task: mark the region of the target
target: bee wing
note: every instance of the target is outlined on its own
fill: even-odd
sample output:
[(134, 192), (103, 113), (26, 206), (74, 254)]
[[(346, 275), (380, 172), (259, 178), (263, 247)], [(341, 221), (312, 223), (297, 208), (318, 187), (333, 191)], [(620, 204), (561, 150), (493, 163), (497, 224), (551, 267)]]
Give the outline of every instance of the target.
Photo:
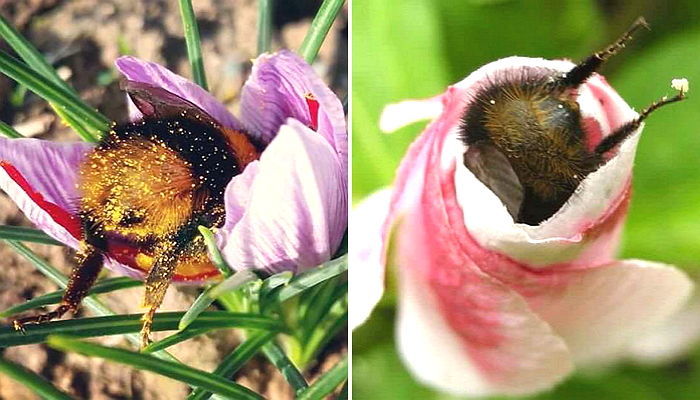
[(524, 195), (523, 188), (517, 176), (511, 166), (507, 158), (499, 151), (495, 147), (488, 144), (475, 144), (470, 146), (464, 156), (464, 162), (467, 168), (503, 202), (507, 209), (510, 215), (517, 218)]
[(122, 89), (127, 93), (134, 104), (143, 115), (147, 118), (159, 119), (176, 117), (181, 118), (183, 117), (210, 124), (216, 127), (221, 127), (217, 120), (196, 105), (189, 101), (160, 87), (153, 86), (145, 83), (128, 80), (123, 80), (120, 85)]

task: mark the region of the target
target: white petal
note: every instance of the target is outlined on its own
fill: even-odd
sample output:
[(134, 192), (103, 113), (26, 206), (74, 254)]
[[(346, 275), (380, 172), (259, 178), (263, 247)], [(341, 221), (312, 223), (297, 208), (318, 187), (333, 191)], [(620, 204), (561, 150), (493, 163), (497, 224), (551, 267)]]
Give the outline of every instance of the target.
[(392, 192), (389, 188), (374, 193), (353, 209), (350, 221), (349, 278), (352, 283), (349, 292), (349, 326), (353, 329), (365, 321), (381, 298), (384, 290), (385, 270), (383, 262), (384, 239), (383, 234), (384, 222), (388, 215)]
[(628, 343), (646, 330), (659, 324), (681, 308), (687, 300), (692, 290), (692, 283), (683, 271), (663, 264), (638, 260), (625, 260), (586, 270), (573, 271), (563, 275), (561, 286), (539, 291), (539, 293), (528, 298), (530, 305), (566, 342), (574, 357), (575, 362), (582, 365), (606, 361), (619, 356)]

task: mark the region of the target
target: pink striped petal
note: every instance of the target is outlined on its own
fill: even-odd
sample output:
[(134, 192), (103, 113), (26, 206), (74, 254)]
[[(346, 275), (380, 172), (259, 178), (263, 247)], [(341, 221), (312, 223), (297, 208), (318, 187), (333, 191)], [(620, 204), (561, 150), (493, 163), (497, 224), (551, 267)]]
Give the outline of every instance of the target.
[[(120, 73), (125, 76), (128, 80), (143, 83), (164, 89), (194, 104), (203, 110), (225, 127), (236, 129), (243, 129), (242, 125), (215, 97), (196, 84), (172, 72), (166, 68), (156, 63), (141, 60), (131, 56), (124, 56), (117, 59), (115, 64)], [(140, 119), (143, 115), (130, 103), (130, 114), (132, 120)]]
[(56, 143), (35, 139), (10, 139), (0, 138), (0, 188), (8, 194), (32, 223), (55, 239), (73, 248), (77, 248), (80, 235), (80, 225), (75, 214), (78, 208), (79, 194), (77, 190), (77, 170), (86, 153), (92, 149), (93, 145), (84, 143), (74, 143), (70, 144)]
[[(324, 138), (291, 117), (261, 155), (254, 178), (248, 181), (250, 194), (247, 200), (231, 197), (231, 193), (227, 192), (227, 210), (235, 209), (244, 203), (248, 205), (240, 218), (234, 225), (227, 221), (226, 226), (231, 227), (222, 253), (234, 269), (253, 268), (263, 269), (273, 273), (285, 270), (303, 270), (329, 260), (340, 243), (347, 224), (347, 177), (335, 151)], [(236, 185), (236, 180), (248, 180), (247, 175), (236, 176), (231, 184)]]
[[(513, 57), (486, 65), (440, 95), (443, 110), (411, 147), (399, 170), (387, 218), (383, 222), (383, 239), (370, 254), (393, 254), (393, 258), (380, 260), (380, 265), (397, 263), (401, 284), (400, 298), (399, 345), (404, 360), (418, 379), (443, 390), (462, 395), (527, 394), (551, 387), (571, 370), (572, 362), (586, 363), (616, 354), (632, 335), (662, 321), (684, 303), (692, 286), (684, 274), (670, 267), (638, 261), (615, 262), (613, 257), (629, 201), (631, 168), (641, 129), (629, 138), (602, 168), (588, 176), (571, 199), (555, 215), (537, 227), (515, 224), (503, 203), (462, 164), (466, 148), (457, 137), (457, 128), (473, 93), (489, 81), (489, 77), (509, 69), (542, 68), (567, 72), (572, 63)], [(580, 88), (579, 101), (591, 147), (616, 127), (637, 116), (603, 79), (596, 75)], [(351, 250), (364, 247), (354, 244)]]
[[(342, 105), (337, 97), (315, 73), (311, 67), (293, 52), (283, 50), (273, 54), (263, 54), (255, 60), (252, 71), (242, 90), (241, 107), (241, 119), (251, 132), (256, 135), (265, 143), (270, 141), (287, 118), (294, 118), (315, 130), (329, 142), (347, 169), (347, 129)], [(317, 101), (317, 106), (310, 100), (310, 96)]]
[(600, 267), (563, 273), (565, 284), (557, 284), (536, 293), (527, 293), (529, 305), (541, 317), (565, 340), (578, 366), (612, 360), (622, 355), (629, 344), (647, 330), (658, 325), (681, 308), (689, 298), (693, 285), (685, 273), (669, 265), (639, 260), (621, 260)]

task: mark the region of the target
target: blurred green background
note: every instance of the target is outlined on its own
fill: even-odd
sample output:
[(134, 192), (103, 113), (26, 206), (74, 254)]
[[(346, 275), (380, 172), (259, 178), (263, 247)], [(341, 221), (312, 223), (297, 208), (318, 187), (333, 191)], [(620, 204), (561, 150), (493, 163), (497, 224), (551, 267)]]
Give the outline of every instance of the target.
[[(700, 8), (697, 0), (658, 1), (578, 0), (353, 0), (352, 79), (353, 201), (357, 203), (376, 189), (391, 184), (396, 169), (407, 147), (426, 124), (416, 124), (389, 135), (380, 133), (377, 126), (379, 114), (386, 104), (409, 98), (423, 98), (437, 94), (485, 63), (511, 55), (580, 59), (603, 47), (625, 30), (638, 15), (646, 16), (653, 30), (639, 33), (633, 43), (603, 68), (602, 72), (630, 105), (639, 110), (663, 94), (671, 95), (670, 78), (687, 77), (690, 82), (689, 100), (658, 112), (649, 119), (637, 153), (632, 206), (624, 236), (622, 257), (656, 260), (677, 265), (694, 275), (700, 270), (700, 93), (700, 21)], [(624, 364), (593, 374), (577, 374), (552, 391), (533, 399), (700, 399), (700, 348), (699, 344), (693, 353), (671, 365), (648, 367)], [(390, 278), (388, 292), (368, 322), (353, 333), (353, 397), (357, 399), (449, 399), (453, 397), (434, 392), (414, 382), (399, 360), (393, 342), (395, 290)]]

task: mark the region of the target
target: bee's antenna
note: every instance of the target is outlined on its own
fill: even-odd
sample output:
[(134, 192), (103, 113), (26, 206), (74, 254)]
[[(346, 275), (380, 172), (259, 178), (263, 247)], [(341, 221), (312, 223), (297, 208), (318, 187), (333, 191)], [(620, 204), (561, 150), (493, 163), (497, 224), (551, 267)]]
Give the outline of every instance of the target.
[(595, 148), (595, 153), (602, 155), (609, 151), (619, 144), (630, 135), (637, 130), (643, 121), (654, 111), (666, 105), (686, 99), (686, 94), (688, 90), (688, 81), (685, 79), (674, 79), (671, 86), (679, 92), (669, 99), (665, 96), (646, 107), (639, 113), (639, 117), (623, 125), (602, 140)]
[(649, 25), (643, 17), (639, 17), (626, 32), (621, 35), (617, 40), (603, 50), (595, 53), (584, 60), (577, 65), (568, 72), (562, 75), (560, 79), (556, 82), (557, 86), (565, 88), (573, 88), (577, 87), (587, 80), (592, 74), (598, 70), (603, 63), (623, 49), (637, 31), (642, 28), (649, 29)]

